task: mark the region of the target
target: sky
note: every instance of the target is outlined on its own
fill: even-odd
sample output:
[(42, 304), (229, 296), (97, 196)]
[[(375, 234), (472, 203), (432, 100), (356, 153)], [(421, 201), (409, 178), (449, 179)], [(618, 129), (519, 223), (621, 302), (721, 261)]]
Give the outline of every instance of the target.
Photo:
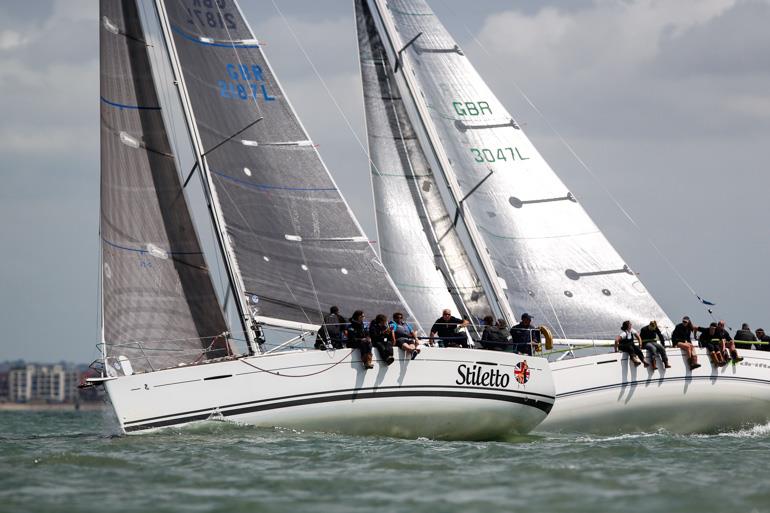
[[(709, 319), (691, 291), (715, 303), (714, 314), (732, 326), (769, 327), (770, 253), (770, 178), (767, 154), (770, 144), (770, 0), (473, 0), (432, 0), (431, 5), (465, 53), (543, 155), (672, 319), (688, 314), (701, 321)], [(41, 0), (0, 3), (0, 151), (3, 181), (0, 190), (0, 359), (88, 362), (97, 357), (99, 131), (98, 8), (94, 0)], [(242, 9), (304, 124), (369, 237), (376, 238), (365, 144), (364, 114), (351, 0), (282, 0), (276, 5), (270, 0), (241, 0)]]

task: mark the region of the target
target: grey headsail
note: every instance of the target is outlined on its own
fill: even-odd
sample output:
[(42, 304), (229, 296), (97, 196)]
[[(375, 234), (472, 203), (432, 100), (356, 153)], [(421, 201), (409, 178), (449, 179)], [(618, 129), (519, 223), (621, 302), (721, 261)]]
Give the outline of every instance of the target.
[[(462, 50), (423, 0), (370, 0), (370, 6), (377, 11), (392, 48), (390, 56), (400, 55), (398, 63), (411, 86), (400, 94), (409, 94), (421, 108), (421, 121), (431, 129), (431, 142), (443, 154), (440, 171), (449, 179), (456, 180), (463, 195), (472, 192), (465, 202), (466, 213), (478, 230), (512, 310), (518, 313), (527, 312), (535, 316), (537, 323), (549, 325), (557, 335), (567, 338), (605, 338), (613, 336), (624, 319), (646, 324), (652, 318), (667, 327), (671, 322), (634, 273), (607, 240), (564, 184), (556, 175), (474, 69)], [(483, 184), (474, 190), (490, 169), (494, 172)]]
[(225, 343), (218, 338), (227, 328), (182, 191), (176, 162), (169, 143), (150, 67), (150, 62), (135, 0), (101, 0), (100, 6), (101, 178), (101, 216), (103, 329), (106, 355), (111, 362), (122, 356), (128, 358), (134, 371), (149, 371), (222, 355), (217, 351), (207, 351)]
[(357, 22), (359, 53), (364, 96), (372, 179), (380, 250), (383, 262), (418, 319), (429, 325), (444, 308), (456, 307), (455, 311), (480, 319), (491, 311), (482, 286), (453, 226), (453, 219), (443, 203), (432, 171), (421, 148), (404, 106), (381, 40), (377, 32), (366, 0), (356, 0), (355, 5)]
[(346, 316), (359, 307), (369, 314), (406, 309), (382, 264), (352, 214), (291, 107), (264, 55), (259, 43), (233, 0), (174, 0), (166, 2), (167, 20), (204, 150), (206, 172), (210, 174), (215, 199), (222, 214), (228, 237), (252, 315), (291, 321), (319, 323), (323, 311), (336, 304)]

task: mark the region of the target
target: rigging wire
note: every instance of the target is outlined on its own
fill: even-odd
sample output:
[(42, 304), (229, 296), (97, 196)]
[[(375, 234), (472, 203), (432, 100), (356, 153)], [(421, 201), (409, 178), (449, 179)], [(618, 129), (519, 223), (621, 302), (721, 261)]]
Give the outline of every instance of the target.
[[(307, 52), (304, 46), (301, 42), (296, 33), (279, 7), (276, 0), (271, 0), (272, 3), (300, 50), (329, 97), (332, 101), (340, 115), (365, 155), (369, 158), (368, 148), (363, 143), (334, 95)], [(368, 160), (371, 164), (371, 159)]]
[(281, 377), (290, 378), (300, 378), (318, 375), (331, 370), (342, 363), (345, 362), (348, 357), (352, 355), (355, 350), (355, 348), (343, 356), (340, 360), (332, 364), (328, 365), (324, 368), (318, 371), (310, 373), (298, 375), (292, 375), (266, 369), (262, 368), (250, 363), (244, 359), (239, 359), (238, 361), (250, 367), (262, 372)]

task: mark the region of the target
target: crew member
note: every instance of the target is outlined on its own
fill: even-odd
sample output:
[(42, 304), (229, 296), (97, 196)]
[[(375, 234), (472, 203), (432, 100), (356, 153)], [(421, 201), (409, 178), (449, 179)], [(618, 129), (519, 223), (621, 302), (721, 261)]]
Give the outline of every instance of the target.
[(727, 364), (726, 360), (723, 353), (723, 343), (724, 345), (723, 333), (719, 329), (717, 323), (712, 322), (707, 329), (698, 329), (701, 333), (699, 340), (699, 345), (706, 348), (713, 364), (717, 366), (723, 366)]
[(655, 320), (651, 320), (649, 324), (640, 330), (640, 336), (643, 346), (648, 352), (651, 367), (653, 371), (657, 368), (656, 360), (659, 355), (666, 369), (670, 367), (665, 347), (665, 339)]
[(680, 324), (677, 324), (671, 336), (672, 344), (684, 351), (687, 356), (688, 363), (691, 370), (693, 370), (701, 366), (698, 362), (694, 344), (692, 338), (694, 333), (694, 329), (689, 317), (685, 316)]
[(412, 360), (416, 357), (420, 350), (418, 346), (419, 342), (415, 333), (411, 325), (405, 322), (402, 312), (397, 312), (393, 314), (393, 320), (390, 324), (394, 345), (400, 348), (409, 355)]
[(348, 326), (348, 331), (347, 348), (356, 348), (360, 350), (362, 362), (365, 369), (369, 369), (373, 368), (372, 342), (367, 333), (364, 324), (365, 313), (360, 310), (356, 310), (350, 319), (350, 323)]
[[(521, 316), (521, 322), (513, 326), (510, 331), (511, 336), (514, 347), (514, 351), (523, 354), (532, 355), (533, 342), (535, 344), (539, 339), (539, 331), (530, 324), (534, 317), (527, 313), (523, 313)], [(533, 340), (533, 332), (537, 334), (534, 341)]]
[(743, 323), (741, 329), (736, 331), (736, 334), (734, 338), (736, 348), (747, 349), (752, 349), (752, 342), (757, 342), (757, 338), (750, 328), (747, 323)]
[(429, 339), (429, 343), (431, 346), (435, 345), (435, 337), (438, 336), (438, 344), (442, 347), (467, 347), (467, 338), (465, 334), (457, 332), (458, 328), (467, 326), (470, 323), (466, 320), (456, 318), (451, 315), (451, 310), (444, 309), (441, 317), (437, 319), (431, 328)]
[(620, 334), (615, 338), (615, 353), (619, 350), (628, 354), (635, 366), (637, 366), (643, 363), (646, 368), (648, 364), (644, 359), (643, 353), (639, 346), (635, 345), (634, 341), (637, 341), (641, 347), (641, 339), (637, 331), (633, 329), (631, 321), (627, 320), (622, 323)]

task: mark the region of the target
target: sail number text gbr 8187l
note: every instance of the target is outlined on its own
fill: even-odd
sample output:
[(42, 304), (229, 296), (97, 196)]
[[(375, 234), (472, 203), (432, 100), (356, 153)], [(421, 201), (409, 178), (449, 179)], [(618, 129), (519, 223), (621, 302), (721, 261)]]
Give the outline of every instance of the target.
[[(415, 361), (398, 351), (394, 365), (378, 361), (372, 370), (364, 370), (358, 350), (317, 351), (292, 348), (292, 342), (314, 333), (330, 305), (338, 305), (343, 312), (411, 312), (345, 202), (283, 92), (257, 41), (234, 0), (182, 0), (139, 3), (135, 0), (102, 0), (100, 18), (101, 118), (101, 302), (103, 373), (90, 381), (104, 385), (123, 431), (132, 432), (222, 417), (261, 426), (281, 426), (357, 433), (461, 439), (491, 439), (529, 431), (544, 419), (555, 401), (551, 373), (546, 359), (527, 357), (527, 379), (515, 379), (514, 371), (525, 359), (518, 355), (449, 348), (426, 348)], [(221, 259), (229, 284), (225, 292), (215, 289), (200, 241), (184, 188), (194, 175), (182, 176), (166, 130), (164, 109), (152, 74), (147, 25), (151, 22), (159, 27), (173, 77), (179, 100), (210, 217), (206, 221), (217, 237), (216, 260)], [(296, 330), (298, 336), (267, 351), (262, 326)], [(222, 309), (228, 298), (236, 305), (238, 321), (229, 327)], [(232, 333), (243, 333), (246, 349), (238, 351)]]

